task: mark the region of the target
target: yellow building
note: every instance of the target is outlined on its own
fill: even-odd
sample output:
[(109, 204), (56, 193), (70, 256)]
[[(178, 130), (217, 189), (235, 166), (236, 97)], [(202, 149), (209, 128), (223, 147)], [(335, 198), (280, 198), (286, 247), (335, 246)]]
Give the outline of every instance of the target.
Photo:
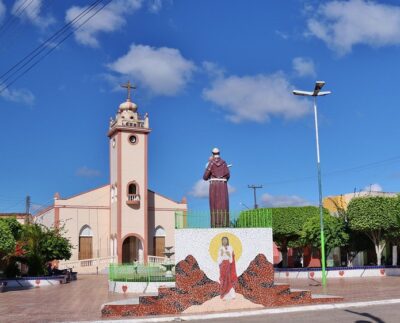
[(335, 214), (341, 209), (346, 210), (349, 204), (352, 199), (357, 197), (378, 196), (395, 197), (398, 193), (394, 193), (375, 191), (359, 191), (361, 192), (349, 193), (332, 196), (328, 196), (323, 199), (323, 205), (331, 214)]

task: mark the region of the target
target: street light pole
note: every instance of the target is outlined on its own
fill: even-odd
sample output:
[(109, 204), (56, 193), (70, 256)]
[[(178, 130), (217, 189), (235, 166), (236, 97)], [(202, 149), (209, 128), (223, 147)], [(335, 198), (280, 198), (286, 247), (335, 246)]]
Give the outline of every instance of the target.
[(319, 203), (320, 225), (321, 254), (322, 280), (322, 285), (326, 287), (326, 272), (325, 249), (324, 223), (323, 217), (322, 184), (320, 153), (319, 136), (318, 123), (317, 100), (317, 96), (324, 96), (329, 94), (332, 92), (328, 91), (322, 92), (320, 91), (325, 84), (325, 82), (321, 81), (317, 81), (313, 92), (305, 91), (293, 91), (294, 95), (308, 96), (312, 96), (313, 98), (315, 126), (316, 140), (317, 161), (318, 179)]

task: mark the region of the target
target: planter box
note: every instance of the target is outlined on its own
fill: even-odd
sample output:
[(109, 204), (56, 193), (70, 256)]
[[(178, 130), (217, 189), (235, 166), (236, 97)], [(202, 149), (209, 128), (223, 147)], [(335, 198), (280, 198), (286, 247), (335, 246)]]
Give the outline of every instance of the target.
[(65, 274), (60, 276), (54, 276), (32, 277), (25, 277), (13, 279), (6, 279), (0, 280), (0, 292), (4, 292), (7, 289), (20, 289), (35, 288), (46, 287), (60, 284), (65, 282)]
[(109, 291), (117, 293), (132, 293), (149, 294), (158, 293), (158, 287), (175, 287), (175, 282), (132, 282), (109, 281)]
[[(352, 278), (373, 277), (396, 276), (400, 276), (400, 267), (371, 266), (359, 266), (355, 267), (331, 267), (327, 268), (327, 278)], [(275, 268), (275, 278), (284, 278), (307, 279), (322, 278), (322, 268)]]

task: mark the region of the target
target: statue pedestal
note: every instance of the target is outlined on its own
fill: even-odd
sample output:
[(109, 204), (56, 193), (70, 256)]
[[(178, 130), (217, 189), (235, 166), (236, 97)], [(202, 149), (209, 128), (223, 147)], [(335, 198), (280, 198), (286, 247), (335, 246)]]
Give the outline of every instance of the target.
[(217, 262), (218, 251), (221, 246), (221, 241), (222, 237), (227, 237), (235, 255), (236, 269), (238, 276), (242, 274), (247, 268), (252, 260), (254, 260), (258, 254), (263, 254), (269, 262), (273, 263), (273, 251), (272, 228), (203, 228), (199, 229), (175, 229), (175, 262), (177, 263), (189, 256), (193, 256), (197, 261), (200, 267), (211, 280), (219, 281), (219, 266)]
[[(274, 266), (267, 260), (272, 260), (272, 228), (248, 228), (244, 229), (224, 228), (214, 228), (212, 229), (179, 229), (175, 230), (176, 280), (175, 287), (158, 287), (158, 297), (151, 296), (139, 297), (136, 304), (105, 304), (102, 309), (102, 317), (116, 317), (166, 315), (178, 315), (182, 313), (203, 313), (213, 311), (228, 311), (267, 307), (326, 303), (342, 301), (341, 297), (327, 296), (312, 296), (310, 290), (291, 290), (289, 284), (274, 284)], [(235, 298), (226, 299), (222, 296), (224, 285), (219, 283), (219, 266), (217, 261), (218, 251), (224, 252), (220, 249), (222, 236), (228, 238), (235, 257), (237, 276), (237, 281), (230, 291), (234, 290)], [(225, 282), (229, 282), (229, 272), (223, 270)], [(227, 267), (226, 258), (222, 263), (221, 268)], [(233, 264), (230, 270), (232, 274)]]

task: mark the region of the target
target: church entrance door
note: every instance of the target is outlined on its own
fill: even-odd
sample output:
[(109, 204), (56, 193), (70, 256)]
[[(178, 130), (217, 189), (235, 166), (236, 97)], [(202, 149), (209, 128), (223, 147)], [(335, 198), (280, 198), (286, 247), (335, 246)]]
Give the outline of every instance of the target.
[(126, 238), (123, 242), (122, 251), (122, 263), (131, 263), (137, 261), (141, 262), (143, 261), (142, 256), (143, 258), (143, 249), (141, 241), (137, 237), (131, 236)]
[(165, 237), (154, 237), (154, 255), (158, 257), (164, 257), (165, 247)]
[(92, 257), (92, 237), (86, 237), (83, 236), (79, 237), (79, 260), (87, 259), (91, 259)]
[(91, 228), (89, 225), (85, 225), (81, 228), (79, 236), (79, 248), (78, 259), (80, 260), (89, 259), (93, 258), (93, 240), (93, 233)]

